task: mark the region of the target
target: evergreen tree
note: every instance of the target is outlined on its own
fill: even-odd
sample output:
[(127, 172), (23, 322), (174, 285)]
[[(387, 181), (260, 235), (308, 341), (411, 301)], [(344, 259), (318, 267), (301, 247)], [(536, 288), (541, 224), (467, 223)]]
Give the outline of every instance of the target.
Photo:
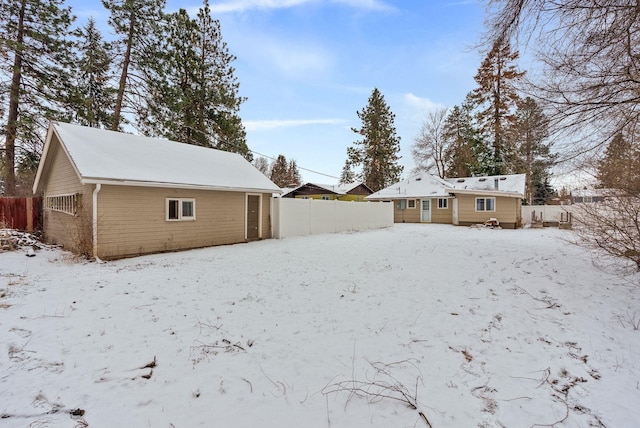
[(289, 166), (285, 156), (280, 154), (274, 162), (271, 168), (270, 178), (272, 182), (273, 182), (281, 188), (288, 187), (290, 178), (289, 173)]
[(448, 147), (445, 153), (445, 177), (465, 177), (477, 175), (481, 175), (485, 172), (483, 166), (489, 156), (488, 149), (476, 128), (474, 124), (472, 113), (472, 107), (468, 99), (460, 106), (454, 106), (451, 110), (445, 122), (443, 132)]
[(546, 175), (543, 179), (538, 179), (535, 183), (535, 187), (533, 192), (532, 203), (535, 205), (548, 205), (557, 194), (554, 188), (550, 185), (549, 180), (548, 174), (541, 172), (542, 175)]
[[(2, 100), (9, 104), (2, 108), (2, 133), (5, 137), (4, 152), (5, 194), (16, 195), (16, 148), (19, 147), (26, 156), (40, 151), (44, 133), (50, 119), (62, 117), (62, 109), (69, 96), (70, 88), (69, 70), (72, 54), (72, 43), (70, 39), (70, 27), (74, 19), (69, 7), (64, 7), (64, 0), (0, 0), (0, 83), (0, 93), (9, 95)], [(31, 191), (27, 189), (22, 193)]]
[(526, 177), (525, 200), (530, 203), (534, 198), (534, 194), (538, 188), (545, 186), (542, 180), (548, 180), (548, 172), (556, 157), (551, 151), (551, 143), (544, 143), (548, 136), (548, 127), (549, 121), (542, 109), (532, 98), (528, 97), (519, 102), (516, 115), (514, 132), (517, 152), (517, 156), (513, 161), (513, 172), (524, 173)]
[(476, 114), (481, 130), (492, 143), (493, 155), (492, 170), (487, 172), (491, 175), (505, 174), (513, 171), (513, 159), (515, 155), (511, 134), (515, 119), (514, 114), (519, 97), (515, 84), (526, 74), (517, 70), (515, 63), (519, 57), (519, 52), (511, 50), (510, 44), (505, 41), (499, 41), (494, 44), (481, 64), (477, 74), (474, 78), (479, 86), (472, 93), (472, 99), (479, 110)]
[(223, 42), (219, 21), (211, 19), (207, 0), (199, 11), (196, 19), (191, 19), (184, 8), (167, 16), (167, 35), (162, 48), (164, 55), (157, 58), (154, 64), (152, 77), (148, 79), (151, 85), (145, 113), (141, 121), (150, 133), (182, 142), (239, 153), (251, 161), (253, 157), (246, 144), (246, 133), (238, 113), (244, 98), (238, 96), (239, 84), (234, 76), (234, 71), (231, 64), (236, 58), (228, 52), (228, 46)]
[(288, 186), (299, 186), (301, 183), (301, 176), (297, 166), (297, 162), (293, 159), (289, 162), (287, 171), (288, 175), (289, 182)]
[(607, 147), (603, 158), (597, 165), (597, 177), (600, 187), (622, 190), (632, 195), (636, 195), (640, 194), (640, 147), (636, 144), (634, 144), (632, 136), (627, 136), (620, 131), (612, 140)]
[(357, 180), (354, 173), (350, 166), (348, 161), (346, 161), (341, 173), (339, 181), (340, 184), (348, 184), (353, 183)]
[(102, 36), (95, 26), (95, 21), (91, 17), (82, 31), (81, 39), (78, 45), (79, 55), (77, 66), (77, 74), (76, 87), (71, 102), (75, 121), (82, 125), (94, 127), (110, 129), (113, 122), (113, 111), (116, 90), (109, 84), (112, 59), (109, 44), (103, 41)]
[(399, 158), (398, 153), (400, 149), (400, 138), (396, 134), (394, 122), (395, 116), (386, 103), (383, 96), (378, 89), (374, 88), (368, 100), (368, 104), (363, 110), (356, 112), (362, 123), (361, 129), (352, 128), (352, 131), (362, 136), (362, 140), (355, 142), (355, 146), (349, 147), (347, 153), (349, 166), (362, 166), (362, 170), (357, 177), (375, 192), (384, 188), (398, 181), (404, 168), (398, 164)]
[(138, 111), (140, 107), (140, 102), (137, 98), (139, 94), (146, 90), (145, 86), (150, 82), (140, 79), (146, 75), (145, 68), (154, 63), (162, 53), (158, 48), (157, 39), (166, 0), (102, 0), (104, 7), (110, 12), (109, 23), (119, 37), (116, 43), (119, 59), (118, 65), (119, 75), (118, 87), (113, 116), (112, 129), (119, 130), (123, 121), (122, 116), (125, 107)]

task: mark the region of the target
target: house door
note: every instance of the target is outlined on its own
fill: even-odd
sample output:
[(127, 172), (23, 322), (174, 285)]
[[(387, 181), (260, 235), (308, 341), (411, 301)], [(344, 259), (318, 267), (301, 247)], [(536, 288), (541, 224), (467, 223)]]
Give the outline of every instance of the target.
[(430, 199), (426, 199), (421, 201), (421, 221), (424, 222), (431, 222), (431, 220)]
[(256, 195), (247, 195), (247, 223), (246, 221), (247, 228), (246, 235), (248, 240), (256, 240), (260, 238), (259, 231), (259, 214), (260, 196)]

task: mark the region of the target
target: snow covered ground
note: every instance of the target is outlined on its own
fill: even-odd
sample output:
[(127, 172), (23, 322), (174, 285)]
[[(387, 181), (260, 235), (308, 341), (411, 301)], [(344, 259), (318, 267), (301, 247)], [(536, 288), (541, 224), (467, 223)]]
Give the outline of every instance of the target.
[(67, 252), (42, 249), (31, 259), (21, 251), (0, 254), (0, 426), (5, 427), (414, 427), (640, 427), (640, 303), (639, 274), (622, 275), (619, 268), (570, 243), (572, 232), (553, 229), (494, 230), (448, 226), (407, 224), (377, 231), (272, 240), (101, 263), (76, 262)]

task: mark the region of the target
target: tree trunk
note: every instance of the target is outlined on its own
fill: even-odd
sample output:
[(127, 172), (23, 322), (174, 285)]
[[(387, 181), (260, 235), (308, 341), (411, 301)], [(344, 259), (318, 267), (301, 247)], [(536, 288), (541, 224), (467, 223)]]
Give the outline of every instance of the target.
[(123, 61), (122, 72), (120, 77), (116, 103), (114, 109), (114, 113), (112, 129), (113, 130), (118, 132), (121, 120), (121, 113), (128, 74), (128, 70), (131, 60), (131, 55), (133, 40), (133, 34), (135, 30), (135, 17), (132, 11), (130, 18), (129, 33), (128, 31), (127, 45)]
[(9, 100), (9, 108), (6, 132), (5, 149), (6, 168), (5, 177), (5, 194), (12, 197), (16, 194), (15, 171), (15, 142), (17, 137), (18, 119), (19, 111), (18, 113), (22, 66), (22, 53), (24, 37), (24, 20), (26, 5), (26, 0), (22, 0), (18, 20), (16, 46)]

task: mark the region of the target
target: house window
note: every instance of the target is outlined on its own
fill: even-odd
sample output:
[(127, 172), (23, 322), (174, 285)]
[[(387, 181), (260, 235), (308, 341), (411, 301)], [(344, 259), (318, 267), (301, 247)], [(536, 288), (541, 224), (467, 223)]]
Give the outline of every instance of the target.
[(448, 207), (448, 199), (444, 198), (438, 198), (438, 209), (447, 209)]
[(406, 205), (407, 201), (406, 199), (401, 199), (400, 198), (399, 203), (397, 206), (398, 209), (402, 210), (406, 209)]
[(321, 198), (323, 200), (330, 200), (330, 196), (323, 195)]
[(416, 200), (412, 199), (408, 199), (410, 200), (407, 200), (407, 207), (410, 209), (415, 209), (416, 207)]
[(195, 199), (189, 198), (166, 198), (166, 221), (192, 221), (196, 219), (195, 214)]
[(485, 198), (476, 198), (476, 211), (495, 211), (495, 198), (493, 197), (489, 197)]
[(62, 212), (73, 215), (77, 215), (78, 210), (82, 203), (82, 195), (77, 193), (76, 194), (72, 194), (49, 196), (45, 197), (44, 205), (45, 209)]
[(583, 202), (586, 203), (591, 203), (593, 201), (591, 196), (584, 196), (583, 198)]

